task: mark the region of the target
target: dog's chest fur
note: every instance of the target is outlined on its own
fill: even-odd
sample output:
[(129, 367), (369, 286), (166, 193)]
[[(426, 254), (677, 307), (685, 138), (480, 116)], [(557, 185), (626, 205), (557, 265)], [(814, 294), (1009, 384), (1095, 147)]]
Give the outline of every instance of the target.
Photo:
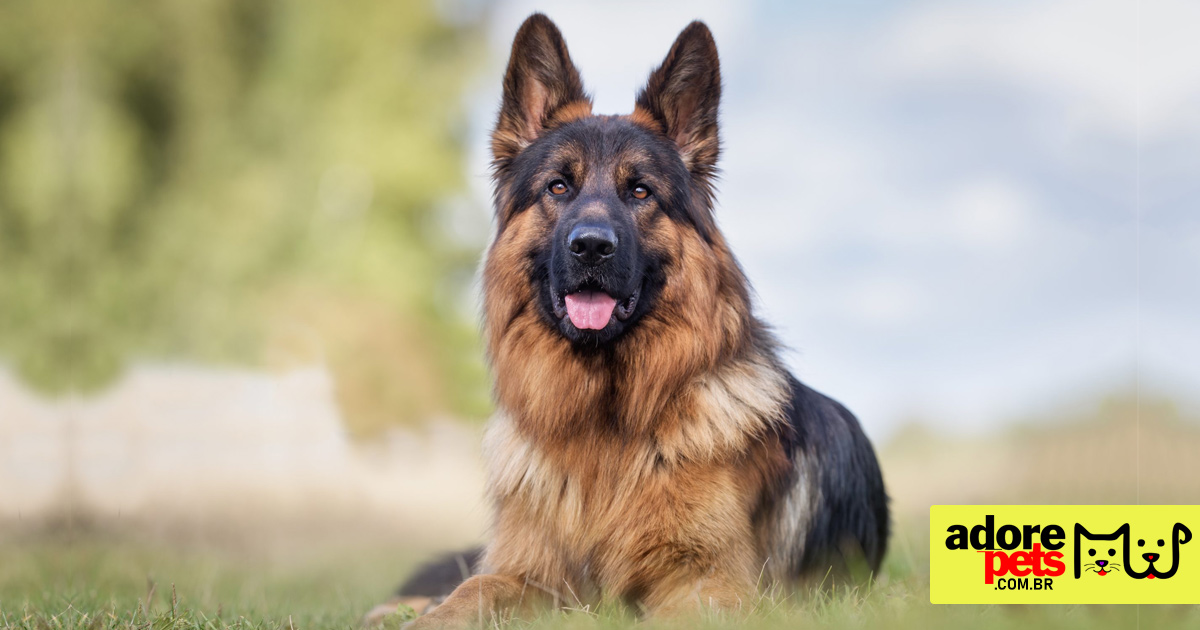
[(706, 562), (720, 554), (742, 556), (751, 564), (757, 551), (752, 516), (764, 485), (785, 472), (786, 458), (771, 432), (782, 419), (787, 384), (767, 362), (743, 361), (713, 372), (681, 391), (649, 435), (597, 434), (566, 443), (546, 445), (523, 433), (510, 414), (500, 413), (491, 421), (485, 441), (490, 496), (495, 510), (495, 541), (488, 559), (550, 582), (564, 580), (583, 588), (626, 590), (649, 578), (645, 572), (682, 562)]

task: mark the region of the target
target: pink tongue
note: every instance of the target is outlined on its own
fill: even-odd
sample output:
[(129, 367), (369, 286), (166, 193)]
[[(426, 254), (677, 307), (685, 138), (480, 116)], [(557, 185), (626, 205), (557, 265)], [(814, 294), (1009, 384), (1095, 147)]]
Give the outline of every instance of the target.
[(569, 319), (577, 329), (591, 329), (596, 330), (603, 329), (609, 321), (616, 304), (616, 300), (604, 292), (580, 292), (564, 296)]

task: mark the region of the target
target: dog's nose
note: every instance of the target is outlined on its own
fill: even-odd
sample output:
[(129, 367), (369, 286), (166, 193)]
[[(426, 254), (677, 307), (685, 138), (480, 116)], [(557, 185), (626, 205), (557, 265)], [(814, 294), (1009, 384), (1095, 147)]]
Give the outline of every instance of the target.
[(1146, 553), (1142, 555), (1145, 560), (1149, 562), (1154, 562), (1159, 558), (1159, 554), (1155, 553)]
[(1097, 560), (1096, 563), (1098, 566), (1103, 567), (1107, 565), (1109, 563), (1105, 560)]
[(611, 257), (615, 254), (618, 242), (617, 236), (611, 227), (607, 225), (594, 223), (586, 223), (575, 226), (571, 231), (567, 239), (569, 250), (577, 259), (586, 264), (597, 264)]

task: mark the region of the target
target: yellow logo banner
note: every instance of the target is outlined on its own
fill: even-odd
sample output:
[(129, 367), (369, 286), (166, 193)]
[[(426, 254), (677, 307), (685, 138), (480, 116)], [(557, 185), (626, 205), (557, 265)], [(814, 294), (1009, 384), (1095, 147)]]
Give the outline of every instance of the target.
[(1061, 506), (932, 506), (930, 513), (930, 600), (937, 604), (1200, 604), (1200, 542), (1193, 534), (1200, 535), (1200, 506), (1161, 506), (1113, 505)]

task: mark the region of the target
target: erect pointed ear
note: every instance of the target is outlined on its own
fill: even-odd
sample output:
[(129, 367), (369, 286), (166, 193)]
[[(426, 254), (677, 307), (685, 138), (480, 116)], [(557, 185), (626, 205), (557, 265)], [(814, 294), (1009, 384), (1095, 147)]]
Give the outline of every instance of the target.
[(579, 73), (570, 58), (564, 39), (555, 24), (543, 14), (535, 13), (526, 19), (516, 34), (504, 82), (502, 104), (497, 123), (492, 134), (492, 151), (497, 167), (503, 169), (512, 158), (540, 135), (555, 115), (569, 105), (574, 113), (591, 113), (591, 101), (583, 89)]
[(715, 174), (719, 153), (718, 114), (721, 86), (718, 53), (712, 34), (704, 23), (696, 21), (688, 25), (679, 35), (660, 67), (651, 73), (646, 86), (638, 95), (636, 106), (655, 121), (666, 135), (676, 143), (687, 166), (694, 176), (706, 180)]

